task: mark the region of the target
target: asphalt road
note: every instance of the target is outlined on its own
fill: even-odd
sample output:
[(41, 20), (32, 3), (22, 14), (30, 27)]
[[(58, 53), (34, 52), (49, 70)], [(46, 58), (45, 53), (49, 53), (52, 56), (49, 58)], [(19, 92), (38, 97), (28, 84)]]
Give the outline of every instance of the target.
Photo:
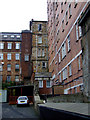
[(15, 105), (10, 105), (7, 103), (3, 103), (2, 106), (2, 116), (3, 120), (5, 119), (9, 120), (7, 119), (11, 118), (15, 119), (13, 118), (17, 119), (15, 118), (22, 119), (20, 118), (26, 119), (30, 119), (31, 120), (31, 119), (35, 120), (39, 120), (39, 116), (38, 115), (34, 109), (34, 107), (30, 105), (29, 107), (25, 106), (22, 106), (18, 107)]

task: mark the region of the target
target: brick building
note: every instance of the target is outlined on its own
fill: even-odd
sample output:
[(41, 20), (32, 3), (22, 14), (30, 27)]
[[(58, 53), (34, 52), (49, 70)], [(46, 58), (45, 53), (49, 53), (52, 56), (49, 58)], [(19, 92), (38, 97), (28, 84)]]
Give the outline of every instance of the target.
[(28, 84), (32, 83), (30, 82), (32, 71), (31, 57), (32, 49), (32, 35), (30, 31), (31, 30), (23, 30), (21, 34), (22, 36), (22, 42), (21, 46), (22, 44), (21, 53), (21, 61), (22, 75), (22, 79), (24, 82), (24, 84)]
[(84, 80), (83, 84), (84, 83), (83, 87), (84, 85), (84, 95), (89, 96), (90, 98), (90, 90), (89, 85), (90, 87), (90, 81), (89, 83), (90, 79), (90, 14), (89, 16), (90, 10), (90, 5), (89, 3), (86, 9), (82, 15), (79, 21), (79, 25), (81, 25), (82, 29), (82, 37), (81, 41), (82, 45), (82, 56), (83, 60), (82, 58), (83, 68), (83, 82)]
[(47, 3), (48, 7), (48, 11), (47, 9), (48, 15), (48, 31), (49, 49), (49, 72), (52, 72), (52, 86), (57, 85), (63, 85), (64, 87), (64, 94), (71, 94), (76, 93), (82, 91), (83, 87), (83, 82), (82, 63), (82, 57), (81, 38), (81, 26), (78, 25), (78, 21), (81, 15), (84, 11), (87, 6), (88, 2), (87, 3), (83, 2), (69, 2), (71, 1), (65, 2), (50, 2), (50, 1)]
[(16, 81), (14, 82), (19, 83), (21, 82), (21, 43), (22, 39), (21, 38), (21, 34), (19, 33), (7, 32), (4, 32), (0, 33), (0, 80), (3, 81), (4, 84), (5, 82), (10, 83), (12, 80), (12, 82)]
[[(30, 30), (32, 33), (32, 54), (31, 58), (33, 66), (33, 71), (35, 74), (35, 78), (34, 78), (35, 80), (34, 85), (36, 86), (35, 88), (40, 91), (38, 91), (40, 95), (43, 94), (51, 94), (51, 83), (50, 79), (51, 77), (51, 73), (48, 72), (48, 46), (47, 31), (47, 21), (37, 21), (31, 20), (30, 23)], [(39, 85), (39, 89), (37, 88)]]

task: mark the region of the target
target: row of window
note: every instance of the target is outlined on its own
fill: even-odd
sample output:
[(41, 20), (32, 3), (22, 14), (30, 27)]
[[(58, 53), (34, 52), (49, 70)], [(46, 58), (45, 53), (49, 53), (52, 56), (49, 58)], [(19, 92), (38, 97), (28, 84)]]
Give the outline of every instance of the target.
[[(51, 81), (49, 80), (46, 81), (46, 86), (47, 88), (51, 87)], [(39, 80), (39, 88), (43, 88), (43, 80)]]
[[(7, 43), (7, 49), (12, 49), (12, 43)], [(20, 43), (15, 43), (15, 49), (20, 49)], [(0, 42), (0, 49), (4, 49), (4, 43), (2, 42)]]
[[(72, 76), (72, 64), (71, 64), (67, 67), (69, 67), (69, 71), (68, 72), (66, 67), (62, 72), (62, 73), (59, 74), (60, 77), (59, 78), (61, 83), (63, 79), (64, 80), (68, 78), (68, 74), (69, 72), (69, 77)], [(78, 70), (81, 70), (81, 59), (79, 55), (78, 60)]]
[[(11, 81), (11, 75), (7, 75), (7, 77), (6, 81), (9, 82)], [(19, 82), (19, 75), (16, 75), (15, 77), (15, 81), (18, 82)], [(0, 76), (0, 81), (4, 80), (3, 79), (3, 76), (1, 74)]]
[(6, 35), (8, 34), (2, 36), (5, 38), (9, 38), (7, 37), (15, 38), (16, 37), (18, 39), (22, 36), (18, 35)]
[[(11, 64), (7, 64), (7, 71), (11, 71)], [(19, 71), (19, 64), (15, 64), (15, 71)], [(0, 71), (3, 71), (3, 67), (0, 63)]]
[[(20, 55), (21, 54), (17, 53), (15, 55), (15, 60), (20, 60)], [(9, 53), (7, 55), (7, 60), (11, 60), (12, 59), (12, 55), (13, 54)], [(3, 60), (3, 53), (0, 53), (0, 60)]]

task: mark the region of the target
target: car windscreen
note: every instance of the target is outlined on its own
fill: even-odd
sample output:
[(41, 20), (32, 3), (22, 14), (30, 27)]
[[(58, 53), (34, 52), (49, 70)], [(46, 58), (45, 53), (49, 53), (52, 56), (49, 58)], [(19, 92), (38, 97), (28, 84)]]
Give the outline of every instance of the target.
[(27, 100), (27, 97), (20, 97), (19, 100)]

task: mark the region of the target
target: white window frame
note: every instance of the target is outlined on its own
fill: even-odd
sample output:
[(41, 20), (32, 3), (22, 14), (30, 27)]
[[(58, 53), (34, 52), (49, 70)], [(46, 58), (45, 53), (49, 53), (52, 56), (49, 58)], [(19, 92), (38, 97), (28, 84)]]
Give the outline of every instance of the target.
[(82, 37), (82, 29), (80, 25), (79, 28), (79, 38)]
[(15, 59), (18, 60), (20, 60), (20, 54), (18, 53), (15, 54)]
[(29, 61), (29, 54), (25, 54), (25, 58), (24, 59), (25, 61)]
[(61, 61), (61, 57), (60, 52), (58, 53), (59, 57), (59, 64)]
[[(15, 64), (15, 71), (19, 71), (20, 64), (19, 66), (19, 64)], [(18, 67), (17, 68), (17, 66), (18, 66)]]
[(61, 76), (61, 72), (59, 75), (60, 80), (59, 78), (60, 82), (62, 82)]
[(16, 43), (16, 49), (20, 49), (20, 43)]
[[(42, 24), (38, 24), (38, 31), (41, 31), (42, 29)], [(40, 27), (41, 25), (41, 29), (39, 29)]]
[[(7, 64), (7, 71), (11, 71), (11, 64)], [(9, 65), (10, 65), (10, 66), (9, 67)]]
[[(42, 68), (46, 68), (47, 63), (46, 62), (42, 62)], [(43, 63), (45, 63), (45, 66), (43, 66)]]
[(0, 60), (3, 60), (3, 53), (0, 53)]
[[(19, 82), (19, 75), (16, 75), (15, 77), (15, 81), (18, 82)], [(18, 78), (17, 79), (17, 77), (18, 77)]]
[(72, 74), (72, 67), (70, 63), (69, 68), (69, 76), (73, 75)]
[(8, 43), (8, 49), (12, 49), (12, 43)]
[(78, 27), (78, 23), (76, 23), (76, 41), (80, 40), (79, 39)]
[(7, 56), (7, 60), (11, 60), (11, 53), (8, 53)]
[(45, 54), (45, 49), (42, 49), (42, 55), (44, 58)]
[(38, 56), (41, 56), (41, 50), (42, 49), (38, 48)]
[(4, 43), (0, 42), (0, 49), (4, 49)]
[(71, 49), (70, 38), (70, 34), (67, 39), (68, 41), (68, 53)]
[[(51, 87), (51, 81), (50, 80), (46, 80), (46, 87), (49, 88)], [(48, 83), (47, 82), (49, 82), (49, 86)]]
[(38, 36), (38, 43), (41, 44), (42, 42), (42, 36)]
[(81, 60), (79, 55), (78, 60), (78, 70), (81, 70)]
[(62, 47), (62, 59), (65, 57), (66, 53), (66, 43), (64, 43)]
[(63, 80), (67, 79), (67, 69), (66, 67), (63, 71)]
[(39, 80), (39, 88), (43, 88), (43, 80)]

